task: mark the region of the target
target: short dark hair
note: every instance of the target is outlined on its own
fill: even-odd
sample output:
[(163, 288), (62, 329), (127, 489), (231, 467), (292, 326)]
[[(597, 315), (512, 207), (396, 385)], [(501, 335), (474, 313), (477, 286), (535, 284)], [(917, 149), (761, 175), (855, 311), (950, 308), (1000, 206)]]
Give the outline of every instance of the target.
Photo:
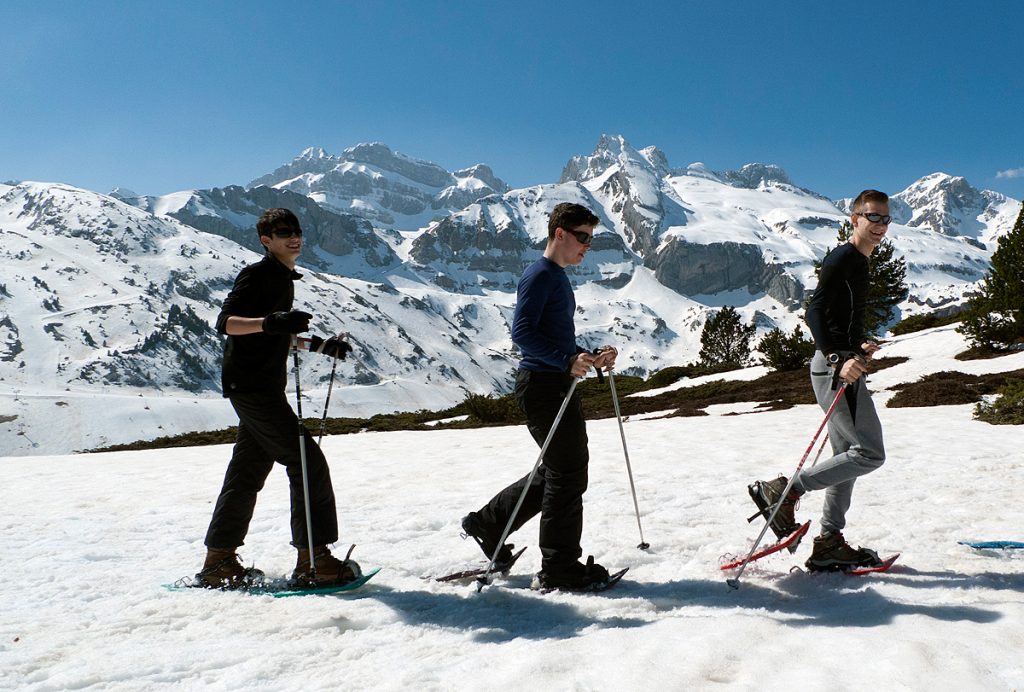
[(859, 213), (865, 203), (870, 202), (881, 204), (888, 204), (889, 198), (886, 193), (872, 189), (868, 189), (862, 191), (854, 200), (851, 206), (851, 213)]
[(560, 227), (566, 230), (575, 230), (580, 226), (597, 226), (601, 220), (587, 208), (579, 204), (565, 202), (555, 206), (549, 216), (548, 235), (549, 240), (554, 238), (556, 229)]
[(256, 228), (260, 237), (267, 237), (271, 236), (274, 230), (290, 230), (301, 229), (299, 222), (294, 213), (287, 209), (283, 208), (271, 208), (264, 211), (257, 223)]

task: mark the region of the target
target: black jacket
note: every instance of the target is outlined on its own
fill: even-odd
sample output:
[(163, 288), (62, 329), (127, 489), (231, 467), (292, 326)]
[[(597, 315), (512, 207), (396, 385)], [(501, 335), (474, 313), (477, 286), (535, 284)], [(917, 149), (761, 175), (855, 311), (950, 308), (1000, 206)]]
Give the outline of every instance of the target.
[(808, 305), (805, 317), (817, 347), (822, 353), (846, 351), (861, 353), (861, 344), (865, 341), (864, 326), (866, 298), (869, 286), (869, 268), (868, 259), (850, 243), (845, 243), (827, 254), (822, 263), (818, 284)]
[[(260, 332), (241, 336), (228, 335), (225, 344), (222, 374), (223, 395), (227, 397), (233, 394), (270, 391), (281, 392), (287, 384), (287, 358), (290, 345), (290, 335), (269, 334)], [(239, 273), (216, 321), (216, 330), (225, 335), (228, 317), (263, 317), (273, 312), (291, 310), (294, 298), (294, 281), (301, 278), (301, 274), (286, 267), (271, 255), (267, 255), (261, 262), (246, 267)]]

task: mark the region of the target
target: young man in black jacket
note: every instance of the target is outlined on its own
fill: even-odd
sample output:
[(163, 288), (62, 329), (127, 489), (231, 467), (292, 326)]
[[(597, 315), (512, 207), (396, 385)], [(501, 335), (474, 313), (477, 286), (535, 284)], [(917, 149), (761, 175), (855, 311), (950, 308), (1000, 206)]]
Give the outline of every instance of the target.
[(303, 244), (299, 220), (288, 209), (268, 209), (257, 222), (258, 236), (267, 253), (263, 260), (241, 270), (216, 322), (218, 332), (226, 335), (222, 375), (223, 392), (240, 418), (236, 441), (205, 540), (208, 551), (203, 568), (196, 576), (197, 583), (208, 588), (244, 588), (263, 579), (261, 571), (243, 567), (236, 553), (246, 536), (258, 494), (275, 462), (285, 465), (290, 484), (292, 545), (299, 551), (293, 578), (299, 584), (313, 586), (340, 584), (354, 579), (359, 573), (356, 563), (335, 558), (326, 546), (338, 540), (338, 524), (333, 489), (326, 459), (310, 433), (304, 430), (313, 536), (315, 576), (311, 569), (298, 435), (299, 421), (286, 399), (287, 359), (294, 338), (300, 348), (343, 359), (352, 348), (340, 338), (297, 338), (296, 334), (307, 331), (312, 314), (292, 309), (295, 281), (302, 277), (294, 268)]
[[(783, 500), (772, 527), (777, 535), (784, 536), (796, 529), (795, 504), (806, 491), (825, 490), (821, 535), (815, 538), (812, 554), (805, 564), (812, 571), (840, 570), (878, 564), (879, 559), (874, 550), (850, 547), (842, 533), (856, 478), (880, 467), (885, 459), (881, 426), (865, 379), (869, 361), (880, 346), (864, 334), (865, 305), (869, 286), (869, 257), (885, 237), (891, 218), (886, 194), (876, 190), (865, 190), (855, 199), (851, 208), (852, 234), (848, 242), (828, 253), (822, 263), (818, 284), (808, 305), (806, 319), (817, 348), (810, 365), (811, 382), (818, 404), (826, 412), (835, 400), (840, 380), (847, 386), (827, 425), (833, 456), (810, 468), (804, 468)], [(770, 507), (778, 501), (788, 481), (782, 476), (771, 481), (758, 481), (750, 486), (751, 496), (760, 508)]]

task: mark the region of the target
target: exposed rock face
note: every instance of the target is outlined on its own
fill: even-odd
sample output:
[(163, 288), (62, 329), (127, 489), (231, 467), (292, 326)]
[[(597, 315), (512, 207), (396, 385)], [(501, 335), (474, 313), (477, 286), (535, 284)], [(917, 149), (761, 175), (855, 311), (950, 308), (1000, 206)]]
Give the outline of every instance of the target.
[(472, 215), (447, 217), (417, 238), (413, 243), (410, 257), (420, 264), (427, 265), (438, 263), (453, 264), (467, 270), (483, 272), (521, 272), (526, 262), (525, 254), (533, 245), (531, 239), (517, 223), (507, 223), (496, 227), (483, 212)]
[(731, 290), (746, 289), (752, 293), (764, 292), (791, 308), (797, 306), (803, 298), (805, 288), (779, 265), (766, 263), (760, 248), (754, 245), (729, 242), (706, 244), (695, 244), (673, 238), (661, 249), (654, 266), (656, 277), (661, 283), (685, 295), (708, 295)]
[(727, 182), (737, 187), (748, 189), (757, 189), (770, 183), (779, 183), (787, 185), (793, 185), (785, 171), (779, 167), (771, 164), (751, 163), (745, 165), (738, 170), (721, 173), (720, 177)]

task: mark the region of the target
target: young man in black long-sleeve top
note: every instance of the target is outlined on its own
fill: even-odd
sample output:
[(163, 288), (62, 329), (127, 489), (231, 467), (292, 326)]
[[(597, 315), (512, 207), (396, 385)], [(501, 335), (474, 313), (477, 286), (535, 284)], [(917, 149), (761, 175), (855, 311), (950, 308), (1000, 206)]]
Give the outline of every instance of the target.
[(304, 429), (314, 550), (311, 570), (298, 433), (299, 421), (286, 399), (287, 359), (293, 337), (301, 348), (343, 359), (351, 347), (339, 338), (298, 338), (293, 335), (307, 331), (312, 314), (292, 309), (295, 281), (302, 277), (294, 268), (303, 244), (299, 221), (289, 209), (268, 209), (257, 223), (258, 236), (267, 253), (261, 262), (245, 267), (239, 274), (216, 322), (218, 332), (227, 335), (222, 372), (223, 392), (240, 418), (236, 442), (206, 535), (207, 556), (202, 570), (195, 577), (199, 585), (211, 588), (244, 588), (262, 580), (261, 571), (243, 567), (235, 551), (244, 542), (259, 493), (275, 462), (285, 465), (290, 484), (292, 545), (299, 551), (293, 578), (300, 586), (319, 586), (344, 583), (358, 577), (358, 565), (349, 560), (341, 561), (331, 555), (327, 545), (338, 540), (338, 524), (333, 489), (326, 459), (310, 433)]
[[(591, 368), (612, 369), (618, 352), (609, 345), (593, 355), (576, 344), (573, 318), (576, 305), (565, 267), (581, 263), (590, 246), (599, 218), (579, 204), (563, 203), (556, 206), (549, 217), (547, 245), (543, 257), (527, 267), (519, 283), (511, 337), (522, 353), (515, 385), (515, 397), (527, 420), (528, 430), (539, 446), (544, 443), (574, 377), (584, 377)], [(542, 555), (542, 570), (537, 576), (541, 587), (584, 591), (607, 582), (608, 570), (592, 561), (580, 564), (584, 493), (587, 487), (589, 457), (584, 417), (578, 394), (573, 394), (511, 528), (512, 532), (540, 513), (539, 542)], [(526, 483), (528, 475), (499, 492), (487, 505), (463, 518), (462, 529), (477, 541), (487, 557), (491, 558)], [(498, 572), (512, 557), (511, 545), (504, 545), (495, 567)]]
[[(810, 468), (804, 468), (794, 481), (790, 493), (783, 500), (772, 527), (778, 536), (784, 536), (796, 529), (795, 504), (806, 491), (825, 490), (821, 535), (815, 538), (812, 554), (805, 564), (812, 571), (838, 570), (877, 564), (879, 560), (875, 551), (849, 546), (842, 534), (856, 478), (880, 467), (885, 459), (882, 430), (865, 378), (869, 361), (880, 346), (864, 334), (865, 305), (869, 286), (869, 257), (885, 237), (891, 218), (886, 194), (876, 190), (865, 190), (855, 199), (851, 208), (852, 235), (848, 242), (831, 251), (823, 260), (818, 284), (808, 305), (806, 319), (816, 345), (810, 368), (812, 386), (818, 403), (826, 412), (836, 398), (839, 380), (847, 385), (827, 426), (834, 456)], [(787, 483), (785, 476), (771, 481), (758, 481), (750, 486), (751, 496), (760, 507), (770, 507), (778, 501)]]

